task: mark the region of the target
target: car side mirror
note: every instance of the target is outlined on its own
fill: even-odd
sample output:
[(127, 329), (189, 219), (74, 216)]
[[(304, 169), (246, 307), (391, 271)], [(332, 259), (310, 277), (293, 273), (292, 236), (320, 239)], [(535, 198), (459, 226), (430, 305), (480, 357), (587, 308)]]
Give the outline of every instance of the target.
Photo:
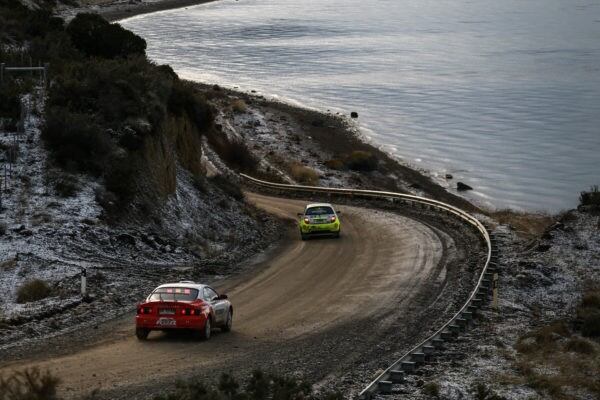
[(297, 213), (298, 218), (299, 217), (301, 217), (305, 214), (301, 213)]
[(336, 210), (336, 214), (339, 214), (337, 215), (341, 214), (341, 211), (340, 210)]
[(224, 300), (228, 299), (228, 296), (226, 294), (222, 294), (218, 296), (217, 295), (217, 300)]

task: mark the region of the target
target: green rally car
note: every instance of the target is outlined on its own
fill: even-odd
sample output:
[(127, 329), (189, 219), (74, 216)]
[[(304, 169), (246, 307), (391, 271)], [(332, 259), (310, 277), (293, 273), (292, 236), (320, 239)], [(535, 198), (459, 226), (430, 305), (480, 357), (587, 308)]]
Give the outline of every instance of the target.
[(331, 204), (327, 203), (315, 203), (306, 205), (304, 212), (297, 215), (300, 216), (299, 227), (302, 240), (305, 240), (311, 236), (316, 236), (329, 235), (338, 238), (340, 235), (340, 221), (338, 215), (339, 211), (336, 212)]

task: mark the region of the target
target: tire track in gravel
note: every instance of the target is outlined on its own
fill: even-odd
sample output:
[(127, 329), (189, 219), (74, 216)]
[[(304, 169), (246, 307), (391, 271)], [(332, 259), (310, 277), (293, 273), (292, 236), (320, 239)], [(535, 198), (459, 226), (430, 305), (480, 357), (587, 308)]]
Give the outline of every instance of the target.
[[(449, 259), (455, 258), (446, 245), (451, 239), (426, 223), (390, 212), (351, 206), (342, 206), (342, 235), (341, 239), (319, 239), (301, 242), (296, 227), (290, 227), (286, 239), (245, 273), (217, 283), (217, 288), (229, 294), (235, 308), (234, 331), (228, 334), (217, 334), (208, 342), (197, 342), (188, 336), (153, 333), (147, 342), (138, 342), (133, 335), (133, 315), (117, 319), (102, 327), (105, 337), (82, 348), (66, 345), (66, 355), (34, 354), (20, 361), (0, 366), (0, 373), (31, 366), (50, 370), (62, 380), (62, 394), (69, 398), (74, 398), (97, 388), (103, 398), (124, 399), (144, 398), (180, 378), (195, 375), (211, 378), (225, 370), (246, 371), (259, 367), (280, 372), (299, 372), (313, 379), (320, 379), (349, 367), (372, 348), (391, 325), (411, 323), (401, 319), (403, 315), (413, 315), (429, 307), (446, 285), (446, 267)], [(307, 202), (248, 193), (248, 199), (258, 206), (283, 218), (293, 219)]]

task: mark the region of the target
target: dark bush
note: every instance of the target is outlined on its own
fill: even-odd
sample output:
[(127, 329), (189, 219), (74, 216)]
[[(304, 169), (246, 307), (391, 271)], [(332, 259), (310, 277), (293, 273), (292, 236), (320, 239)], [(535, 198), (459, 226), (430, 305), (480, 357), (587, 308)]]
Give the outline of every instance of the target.
[(217, 133), (213, 131), (208, 137), (209, 141), (213, 148), (225, 163), (229, 166), (242, 172), (254, 173), (258, 165), (258, 160), (253, 155), (245, 143), (241, 141), (228, 139), (226, 135)]
[(132, 199), (136, 191), (136, 176), (134, 167), (130, 159), (116, 157), (112, 157), (108, 162), (107, 169), (105, 173), (105, 186), (107, 190), (115, 194), (118, 200), (122, 203), (126, 202)]
[(77, 180), (67, 174), (63, 174), (54, 180), (54, 187), (58, 195), (63, 198), (72, 197), (78, 192), (79, 188)]
[(25, 283), (17, 289), (17, 293), (16, 301), (21, 304), (40, 300), (50, 296), (52, 291), (49, 285), (44, 281), (39, 279), (35, 279)]
[(7, 376), (0, 376), (0, 400), (57, 400), (57, 386), (59, 381), (56, 377), (51, 376), (49, 372), (42, 373), (37, 369), (30, 369), (13, 373)]
[(595, 354), (595, 349), (593, 345), (590, 341), (580, 338), (572, 338), (566, 343), (565, 348), (568, 351), (584, 354)]
[(87, 115), (71, 113), (63, 109), (55, 107), (47, 111), (46, 123), (42, 131), (42, 136), (47, 146), (51, 151), (57, 163), (64, 168), (89, 172), (98, 176), (102, 171), (105, 159), (111, 152), (113, 146), (107, 133)]
[(13, 80), (9, 80), (0, 86), (0, 118), (12, 120), (12, 125), (16, 124), (16, 120), (20, 119), (20, 94), (24, 91), (19, 84), (19, 83)]
[(594, 308), (600, 310), (600, 291), (590, 291), (586, 293), (585, 293), (583, 297), (581, 302), (581, 306), (585, 308)]
[(427, 382), (423, 387), (423, 393), (429, 396), (435, 397), (439, 397), (440, 393), (440, 384), (436, 382)]
[(225, 193), (231, 197), (239, 201), (244, 200), (244, 194), (240, 187), (238, 183), (233, 181), (229, 179), (223, 175), (216, 175), (209, 180), (218, 187)]
[(471, 389), (473, 393), (476, 400), (504, 400), (504, 398), (498, 395), (490, 388), (481, 382), (478, 382), (473, 384)]
[(590, 337), (600, 337), (600, 312), (596, 311), (590, 311), (583, 316), (583, 321), (581, 327), (581, 332), (583, 336)]
[(146, 43), (144, 39), (125, 29), (116, 23), (111, 24), (103, 18), (97, 14), (89, 13), (80, 13), (69, 23), (66, 30), (76, 48), (88, 56), (96, 56), (106, 58), (126, 57), (132, 55), (145, 55)]
[(348, 168), (355, 171), (372, 171), (377, 169), (378, 161), (376, 157), (372, 153), (365, 151), (355, 151), (346, 157), (345, 162)]
[[(216, 387), (206, 385), (197, 378), (184, 382), (182, 381), (178, 383), (174, 392), (167, 395), (156, 397), (155, 400), (230, 400), (234, 399), (245, 400), (264, 400), (268, 399), (279, 400), (318, 399), (313, 393), (310, 385), (295, 379), (265, 374), (259, 371), (254, 371), (244, 390), (240, 388), (239, 383), (229, 374), (222, 374)], [(321, 397), (328, 400), (342, 399), (338, 394), (327, 394)]]
[(168, 100), (168, 107), (169, 111), (176, 115), (181, 115), (185, 112), (194, 123), (197, 129), (202, 132), (210, 128), (214, 121), (214, 116), (211, 108), (204, 97), (200, 95), (191, 83), (180, 80), (175, 76), (171, 93)]
[(599, 187), (596, 185), (591, 187), (589, 191), (584, 191), (580, 193), (579, 201), (581, 206), (586, 206), (591, 208), (595, 210), (600, 210), (600, 192)]
[(324, 164), (327, 167), (331, 169), (338, 170), (343, 170), (345, 166), (343, 161), (338, 159), (332, 159), (325, 161)]

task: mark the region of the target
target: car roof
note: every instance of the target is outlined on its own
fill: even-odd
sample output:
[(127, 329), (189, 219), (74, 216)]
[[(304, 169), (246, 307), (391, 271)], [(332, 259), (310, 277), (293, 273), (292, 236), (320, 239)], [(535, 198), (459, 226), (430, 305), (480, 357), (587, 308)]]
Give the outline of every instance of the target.
[(180, 282), (174, 283), (169, 283), (163, 284), (157, 287), (156, 289), (166, 287), (171, 287), (178, 288), (176, 287), (187, 288), (191, 288), (201, 290), (205, 287), (209, 286), (208, 285), (196, 283), (189, 281), (184, 281)]
[(308, 208), (319, 207), (329, 207), (333, 208), (332, 204), (328, 203), (311, 203), (306, 206), (307, 210)]

